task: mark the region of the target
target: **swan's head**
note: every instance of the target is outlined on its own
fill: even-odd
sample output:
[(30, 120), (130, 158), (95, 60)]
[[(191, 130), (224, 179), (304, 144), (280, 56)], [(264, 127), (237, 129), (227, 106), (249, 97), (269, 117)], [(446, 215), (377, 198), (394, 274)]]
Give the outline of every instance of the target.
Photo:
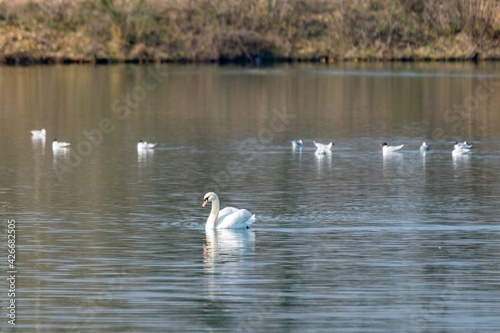
[(203, 202), (202, 207), (205, 207), (208, 203), (213, 201), (217, 199), (218, 198), (216, 194), (217, 193), (211, 192), (207, 192), (209, 193), (205, 194)]
[(380, 146), (382, 147), (387, 146), (387, 143), (385, 142), (383, 143), (381, 143)]

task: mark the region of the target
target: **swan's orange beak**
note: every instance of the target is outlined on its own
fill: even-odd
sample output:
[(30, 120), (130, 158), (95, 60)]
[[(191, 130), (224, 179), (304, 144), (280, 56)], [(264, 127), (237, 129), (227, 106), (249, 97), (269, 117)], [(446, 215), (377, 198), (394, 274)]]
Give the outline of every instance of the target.
[(203, 202), (202, 207), (205, 207), (207, 205), (208, 201), (208, 199), (205, 199)]

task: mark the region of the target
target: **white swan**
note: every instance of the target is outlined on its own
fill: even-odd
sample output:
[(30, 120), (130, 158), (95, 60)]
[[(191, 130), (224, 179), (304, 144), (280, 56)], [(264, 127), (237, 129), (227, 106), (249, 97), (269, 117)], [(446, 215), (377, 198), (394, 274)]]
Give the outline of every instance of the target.
[(46, 130), (44, 129), (40, 129), (42, 130), (33, 130), (31, 131), (33, 138), (45, 138), (46, 136)]
[(313, 142), (317, 148), (316, 153), (317, 154), (323, 154), (323, 155), (331, 152), (331, 149), (333, 144), (331, 141), (329, 144), (325, 144), (317, 143), (314, 141)]
[(297, 148), (302, 148), (303, 146), (303, 141), (301, 139), (295, 140), (297, 139), (294, 139), (290, 142), (292, 142), (292, 146), (294, 149)]
[(70, 143), (66, 142), (58, 142), (57, 138), (56, 140), (55, 138), (54, 141), (52, 143), (52, 147), (53, 149), (66, 148), (70, 146)]
[(139, 150), (142, 149), (151, 149), (155, 148), (158, 143), (149, 143), (145, 141), (141, 140), (140, 140), (137, 145), (137, 147)]
[(423, 142), (423, 143), (420, 148), (421, 153), (422, 152), (426, 152), (430, 150), (430, 147), (425, 143), (427, 142)]
[(212, 204), (211, 212), (207, 220), (205, 227), (206, 230), (217, 229), (248, 229), (251, 224), (255, 222), (255, 216), (245, 209), (239, 209), (232, 207), (227, 207), (221, 210), (220, 210), (220, 204), (218, 196), (213, 192), (208, 192), (204, 197), (202, 207), (205, 207), (210, 201)]
[(404, 145), (392, 146), (388, 146), (386, 142), (380, 144), (380, 145), (382, 148), (383, 153), (389, 153), (397, 151), (401, 149)]

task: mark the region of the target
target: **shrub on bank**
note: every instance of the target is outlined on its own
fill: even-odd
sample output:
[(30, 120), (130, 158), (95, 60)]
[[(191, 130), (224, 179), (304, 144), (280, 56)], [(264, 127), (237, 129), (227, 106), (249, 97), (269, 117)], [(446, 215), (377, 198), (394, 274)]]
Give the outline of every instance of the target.
[(170, 61), (234, 61), (319, 60), (324, 61), (347, 60), (393, 60), (500, 59), (500, 2), (495, 0), (407, 0), (221, 0), (217, 1), (203, 0), (193, 1), (171, 0), (55, 0), (50, 2), (39, 0), (10, 2), (5, 0), (0, 3), (0, 61), (4, 63), (57, 62)]

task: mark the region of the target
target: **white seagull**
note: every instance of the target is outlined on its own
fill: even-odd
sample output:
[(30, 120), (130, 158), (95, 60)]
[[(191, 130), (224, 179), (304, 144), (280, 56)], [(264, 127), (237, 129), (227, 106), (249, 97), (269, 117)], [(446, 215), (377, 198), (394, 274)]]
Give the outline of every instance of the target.
[(152, 149), (156, 147), (158, 143), (149, 143), (145, 141), (141, 140), (140, 140), (137, 145), (137, 147), (139, 150), (146, 149)]
[(464, 143), (460, 142), (455, 142), (454, 148), (457, 149), (457, 148), (460, 149), (470, 149), (472, 148), (472, 144), (470, 144), (466, 141), (462, 142)]
[(454, 155), (466, 154), (469, 153), (471, 148), (472, 148), (472, 145), (467, 144), (467, 142), (463, 142), (465, 143), (455, 143), (454, 148), (454, 149), (452, 152), (453, 156)]
[(42, 130), (33, 130), (31, 131), (33, 138), (45, 138), (46, 136), (46, 130), (44, 129), (40, 129)]
[(206, 230), (221, 229), (249, 229), (251, 225), (255, 222), (255, 215), (250, 213), (247, 209), (239, 209), (232, 207), (227, 207), (221, 210), (220, 209), (220, 203), (217, 194), (213, 192), (208, 192), (204, 197), (202, 207), (205, 207), (210, 201), (212, 204), (211, 212), (207, 220), (205, 227)]
[(392, 146), (388, 146), (386, 142), (380, 144), (380, 145), (382, 148), (383, 153), (389, 153), (397, 151), (401, 149), (404, 145)]
[(329, 144), (325, 144), (317, 143), (314, 141), (313, 142), (317, 148), (316, 153), (317, 154), (326, 154), (331, 152), (331, 149), (333, 144), (331, 141)]
[(52, 143), (52, 147), (53, 149), (66, 148), (70, 146), (70, 143), (66, 142), (60, 142), (56, 139), (54, 139), (54, 141)]
[(301, 139), (297, 140), (294, 139), (290, 142), (292, 142), (292, 147), (295, 148), (302, 148), (303, 146), (303, 141)]
[(425, 143), (427, 142), (423, 142), (423, 143), (420, 148), (421, 153), (422, 152), (426, 152), (430, 150), (429, 146)]

